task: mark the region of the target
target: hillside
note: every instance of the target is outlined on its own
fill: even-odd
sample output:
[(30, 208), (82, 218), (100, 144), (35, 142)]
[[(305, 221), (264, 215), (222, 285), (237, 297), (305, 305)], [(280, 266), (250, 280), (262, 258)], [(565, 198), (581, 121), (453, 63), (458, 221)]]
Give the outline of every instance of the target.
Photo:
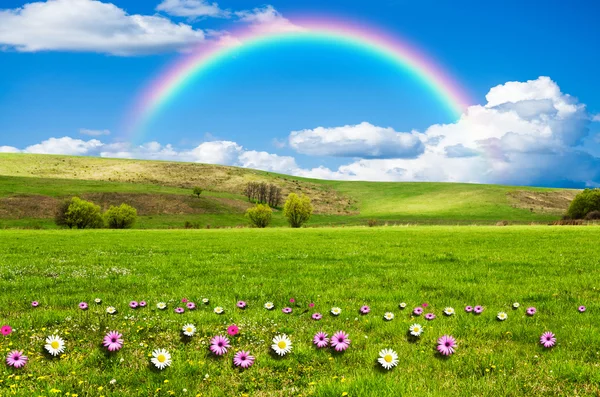
[[(137, 227), (146, 228), (183, 227), (184, 222), (196, 223), (201, 227), (216, 227), (245, 225), (244, 212), (250, 205), (242, 193), (248, 181), (262, 181), (278, 184), (286, 195), (291, 192), (303, 193), (310, 196), (316, 208), (312, 225), (345, 224), (365, 224), (367, 219), (376, 219), (382, 223), (463, 224), (492, 224), (500, 220), (516, 223), (545, 222), (556, 219), (565, 211), (577, 191), (573, 190), (449, 183), (394, 183), (327, 181), (302, 178), (242, 168), (191, 163), (22, 154), (0, 154), (0, 227), (53, 227), (52, 219), (56, 206), (62, 199), (75, 195), (91, 200), (105, 208), (112, 204), (129, 203), (137, 208), (141, 217)], [(200, 198), (192, 197), (190, 189), (194, 186), (201, 186), (205, 191)], [(275, 211), (274, 226), (286, 225), (280, 211)]]

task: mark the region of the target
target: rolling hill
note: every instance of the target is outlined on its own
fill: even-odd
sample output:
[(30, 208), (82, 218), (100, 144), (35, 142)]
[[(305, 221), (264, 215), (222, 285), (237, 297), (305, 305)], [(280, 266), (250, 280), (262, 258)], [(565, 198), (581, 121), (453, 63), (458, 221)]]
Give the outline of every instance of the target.
[[(243, 195), (244, 186), (251, 181), (265, 181), (280, 186), (285, 194), (296, 192), (309, 195), (315, 206), (315, 213), (310, 225), (347, 225), (366, 224), (367, 219), (376, 219), (379, 223), (398, 224), (414, 223), (425, 224), (493, 224), (501, 220), (519, 224), (535, 222), (544, 223), (560, 218), (578, 190), (453, 183), (402, 183), (327, 181), (295, 177), (256, 170), (224, 166), (189, 163), (28, 154), (0, 154), (0, 227), (54, 228), (52, 218), (57, 204), (65, 198), (76, 195), (95, 202), (105, 208), (112, 204), (129, 203), (137, 208), (140, 216), (137, 228), (181, 228), (186, 221), (199, 227), (232, 227), (246, 225), (244, 211), (252, 205)], [(280, 211), (275, 211), (273, 226), (282, 226), (286, 223)], [(192, 197), (191, 188), (195, 186), (200, 186), (205, 190), (200, 198)]]

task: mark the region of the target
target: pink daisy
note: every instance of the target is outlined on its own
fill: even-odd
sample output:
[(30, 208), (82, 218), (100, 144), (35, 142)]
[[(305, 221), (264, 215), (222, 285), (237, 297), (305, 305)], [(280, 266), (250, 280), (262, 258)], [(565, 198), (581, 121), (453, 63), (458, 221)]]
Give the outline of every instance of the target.
[(286, 307), (282, 309), (282, 312), (286, 314), (288, 314), (292, 313), (292, 309), (288, 307)]
[(475, 314), (481, 314), (484, 310), (484, 308), (483, 307), (478, 305), (479, 306), (475, 306), (473, 310)]
[(414, 307), (413, 313), (414, 315), (419, 316), (423, 313), (423, 309), (420, 307), (416, 307), (415, 309)]
[(545, 332), (540, 338), (540, 343), (546, 348), (550, 348), (554, 346), (556, 342), (556, 338), (554, 334), (551, 332)]
[(10, 335), (12, 333), (12, 329), (9, 325), (5, 325), (0, 328), (0, 333), (5, 336)]
[(188, 299), (186, 298), (182, 298), (181, 301), (183, 303), (187, 303), (188, 301)]
[(316, 303), (312, 303), (312, 302), (308, 304), (309, 308), (314, 308), (315, 304)]
[(212, 338), (210, 342), (210, 346), (209, 348), (215, 355), (219, 356), (224, 355), (231, 346), (230, 347), (229, 341), (226, 337), (222, 336), (219, 335)]
[(227, 328), (227, 332), (230, 336), (234, 336), (238, 334), (239, 332), (239, 328), (234, 324), (233, 324)]
[(428, 303), (427, 304), (426, 302), (421, 305), (424, 309), (425, 308), (429, 306)]
[(293, 298), (292, 298), (288, 301), (293, 304), (294, 302), (295, 304), (295, 299)]
[(311, 316), (313, 320), (317, 320), (317, 321), (321, 319), (322, 318), (322, 314), (320, 313), (315, 313)]
[(131, 301), (129, 304), (130, 308), (134, 309), (138, 307), (139, 305), (137, 301)]
[(526, 314), (529, 316), (533, 316), (536, 312), (537, 311), (535, 307), (530, 307), (526, 310)]
[(22, 351), (20, 351), (14, 350), (9, 353), (6, 359), (7, 366), (11, 366), (15, 368), (19, 368), (24, 367), (28, 360), (28, 357), (24, 355)]
[(241, 367), (245, 369), (248, 368), (253, 365), (255, 358), (256, 357), (249, 355), (251, 354), (247, 351), (240, 351), (234, 355), (233, 362), (235, 366)]
[(583, 306), (579, 306), (578, 309), (579, 312), (582, 313), (586, 311), (586, 307), (582, 305)]
[(183, 308), (179, 307), (174, 309), (175, 313), (180, 314), (184, 313), (185, 310)]
[(473, 307), (471, 306), (466, 306), (465, 309), (466, 312), (469, 313), (473, 311)]
[(237, 307), (241, 309), (245, 309), (247, 305), (248, 304), (244, 301), (238, 301), (237, 303)]
[(438, 342), (437, 350), (443, 355), (447, 356), (451, 355), (455, 352), (455, 348), (457, 347), (455, 338), (449, 335), (445, 335), (438, 339), (437, 344)]
[(108, 350), (112, 352), (117, 351), (121, 349), (123, 345), (123, 336), (116, 331), (112, 331), (105, 335), (103, 339), (103, 344)]
[(348, 335), (344, 332), (342, 331), (338, 331), (332, 336), (331, 341), (331, 346), (337, 351), (345, 351), (349, 346), (351, 341), (348, 339)]
[(31, 303), (32, 307), (37, 307), (39, 306), (39, 302), (37, 301), (32, 301)]
[(322, 348), (327, 346), (329, 342), (329, 339), (327, 334), (323, 332), (319, 332), (313, 337), (313, 342), (318, 348)]
[(436, 316), (432, 313), (428, 313), (424, 316), (426, 320), (430, 320), (430, 321), (436, 318)]
[(80, 302), (82, 303), (78, 303), (80, 304), (78, 305), (81, 310), (87, 310), (88, 308), (88, 304), (85, 302)]
[(360, 313), (363, 314), (367, 314), (371, 311), (370, 310), (369, 306), (365, 305), (360, 308)]
[(147, 302), (145, 301), (140, 301), (139, 304), (140, 307), (145, 307), (147, 306)]
[(187, 301), (186, 306), (189, 310), (193, 310), (197, 307), (196, 306), (194, 302), (188, 302)]

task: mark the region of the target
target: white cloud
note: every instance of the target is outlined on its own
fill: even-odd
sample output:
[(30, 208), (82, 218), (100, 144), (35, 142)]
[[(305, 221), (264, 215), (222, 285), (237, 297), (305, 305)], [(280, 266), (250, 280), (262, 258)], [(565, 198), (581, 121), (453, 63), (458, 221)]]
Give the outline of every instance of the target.
[(26, 153), (45, 154), (85, 155), (91, 154), (104, 145), (98, 140), (94, 139), (87, 141), (65, 137), (60, 138), (50, 138), (40, 143), (27, 147), (22, 151)]
[(97, 136), (110, 135), (110, 131), (107, 129), (101, 130), (83, 129), (83, 128), (79, 130), (79, 133), (83, 135), (93, 136)]
[(413, 158), (423, 153), (425, 147), (417, 132), (407, 133), (400, 133), (391, 128), (378, 127), (366, 122), (356, 125), (348, 125), (341, 127), (330, 128), (318, 127), (311, 130), (293, 131), (289, 137), (290, 147), (303, 154), (319, 156), (374, 158)]
[(294, 158), (289, 156), (281, 156), (261, 151), (244, 151), (239, 156), (237, 161), (239, 166), (247, 168), (251, 168), (274, 172), (289, 174), (294, 174), (298, 172), (298, 167)]
[(48, 50), (69, 51), (87, 51), (119, 55), (132, 55), (177, 50), (185, 50), (205, 39), (204, 32), (182, 23), (177, 24), (162, 16), (130, 15), (114, 4), (93, 0), (49, 0), (45, 2), (35, 2), (26, 4), (20, 8), (0, 10), (0, 45), (24, 52), (31, 52)]
[(15, 147), (9, 146), (0, 146), (0, 153), (17, 153), (21, 152), (20, 150)]
[(597, 114), (592, 117), (592, 121), (596, 122), (600, 122), (600, 114)]
[(162, 11), (170, 15), (189, 18), (206, 17), (219, 17), (226, 18), (230, 16), (230, 11), (221, 9), (216, 2), (210, 3), (205, 0), (163, 0), (156, 8), (157, 11)]
[(239, 19), (242, 22), (248, 23), (255, 30), (263, 32), (284, 32), (301, 31), (305, 29), (295, 24), (286, 18), (271, 5), (260, 8), (256, 8), (249, 10), (235, 12), (235, 14)]

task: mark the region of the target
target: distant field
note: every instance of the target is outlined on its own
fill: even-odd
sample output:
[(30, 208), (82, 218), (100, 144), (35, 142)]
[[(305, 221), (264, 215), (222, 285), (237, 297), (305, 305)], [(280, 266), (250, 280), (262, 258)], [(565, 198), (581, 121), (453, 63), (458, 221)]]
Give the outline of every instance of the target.
[[(35, 396), (67, 395), (92, 396), (343, 396), (420, 396), (496, 396), (597, 395), (600, 391), (599, 353), (600, 333), (598, 227), (430, 227), (169, 231), (0, 231), (0, 323), (11, 325), (16, 331), (0, 339), (0, 350), (23, 349), (31, 360), (21, 371), (0, 366), (0, 395)], [(345, 354), (315, 349), (310, 340), (318, 330), (348, 332), (352, 342)], [(232, 351), (220, 359), (208, 353), (207, 341), (233, 323), (240, 327), (240, 335), (232, 339)], [(54, 332), (66, 339), (66, 356), (52, 360), (42, 353), (43, 339)], [(282, 359), (269, 353), (270, 338), (279, 333), (288, 333), (294, 342), (292, 354)], [(99, 344), (108, 329), (123, 332), (126, 346), (113, 356), (106, 355)], [(446, 333), (458, 338), (456, 355), (444, 360), (434, 353), (435, 339)], [(148, 354), (156, 348), (167, 348), (173, 355), (173, 365), (160, 373), (150, 367)], [(375, 361), (381, 348), (394, 348), (401, 358), (397, 367), (385, 373)], [(239, 349), (248, 349), (257, 357), (254, 366), (244, 372), (232, 367), (232, 355)], [(198, 303), (206, 296), (210, 304), (177, 316), (173, 311), (183, 297)], [(425, 302), (437, 318), (431, 322), (410, 315), (411, 309)], [(559, 343), (552, 349), (544, 350), (537, 341), (544, 331), (554, 331)], [(189, 343), (181, 342), (179, 329), (190, 321), (199, 329)], [(408, 341), (407, 328), (417, 321), (426, 328), (418, 342)], [(465, 305), (484, 305), (485, 311), (479, 316), (464, 313)], [(127, 307), (130, 300), (147, 300), (149, 307), (134, 310)], [(441, 312), (447, 305), (456, 308), (456, 316), (446, 318)], [(332, 305), (343, 309), (339, 318), (328, 314)], [(538, 308), (534, 318), (523, 314), (529, 305)], [(370, 305), (371, 314), (359, 316), (359, 306)], [(235, 308), (238, 299), (249, 302), (246, 311)], [(81, 300), (92, 304), (87, 312), (76, 308)], [(315, 311), (325, 314), (320, 323), (309, 318)], [(499, 310), (509, 313), (506, 322), (495, 319)], [(381, 317), (388, 310), (397, 316), (388, 323)], [(104, 312), (109, 304), (119, 309), (113, 317)], [(262, 304), (272, 300), (277, 309), (267, 312)], [(169, 303), (166, 312), (155, 309), (158, 301)], [(226, 309), (220, 317), (211, 310), (218, 304)], [(285, 316), (280, 308), (290, 305), (294, 312)], [(576, 310), (580, 304), (588, 308), (583, 315)], [(35, 299), (41, 304), (34, 310), (29, 303)], [(409, 304), (403, 312), (398, 307), (400, 301)], [(513, 301), (522, 304), (518, 310), (511, 309)], [(92, 303), (99, 296), (103, 304)]]
[[(242, 194), (245, 186), (250, 181), (262, 181), (278, 184), (286, 194), (293, 192), (308, 194), (314, 202), (316, 213), (308, 226), (341, 225), (365, 225), (369, 219), (376, 219), (381, 224), (494, 224), (502, 219), (516, 224), (545, 223), (561, 218), (577, 190), (448, 183), (390, 183), (327, 181), (300, 178), (240, 168), (199, 164), (83, 157), (0, 154), (0, 227), (53, 227), (52, 217), (57, 204), (64, 198), (79, 195), (106, 208), (110, 205), (126, 202), (137, 208), (140, 216), (137, 228), (181, 228), (186, 221), (196, 223), (201, 227), (235, 227), (248, 225), (243, 213), (251, 205)], [(191, 195), (192, 186), (200, 186), (206, 189), (199, 200)], [(279, 211), (275, 212), (273, 226), (284, 226), (286, 222)]]

